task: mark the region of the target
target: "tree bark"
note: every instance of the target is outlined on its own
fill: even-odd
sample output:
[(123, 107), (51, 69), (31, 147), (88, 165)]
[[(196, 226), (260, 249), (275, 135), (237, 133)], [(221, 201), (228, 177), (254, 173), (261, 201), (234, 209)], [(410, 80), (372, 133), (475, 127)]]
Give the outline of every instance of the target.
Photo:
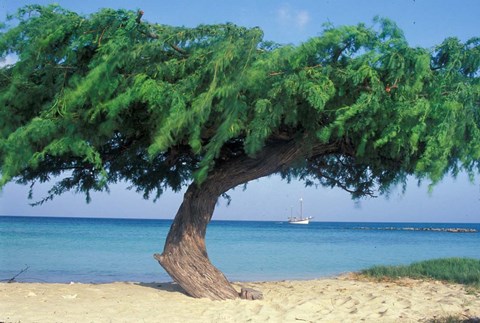
[(191, 296), (199, 298), (205, 297), (216, 300), (221, 299), (232, 299), (238, 297), (238, 293), (230, 284), (222, 272), (212, 265), (209, 260), (205, 244), (205, 238), (206, 228), (211, 218), (218, 196), (207, 189), (192, 183), (185, 194), (183, 202), (178, 211), (167, 237), (163, 253), (154, 256), (171, 277)]
[(276, 173), (289, 166), (299, 159), (314, 155), (330, 153), (335, 151), (335, 146), (320, 145), (305, 151), (292, 140), (267, 146), (254, 158), (244, 156), (224, 162), (213, 169), (209, 174), (207, 179), (199, 186), (195, 183), (191, 184), (184, 196), (184, 199), (175, 217), (166, 240), (163, 254), (155, 254), (154, 257), (174, 280), (191, 296), (199, 298), (209, 298), (213, 300), (233, 299), (239, 297), (239, 293), (233, 288), (223, 273), (210, 263), (206, 249), (205, 242), (206, 228), (211, 219), (217, 201), (220, 195), (232, 188), (252, 180)]

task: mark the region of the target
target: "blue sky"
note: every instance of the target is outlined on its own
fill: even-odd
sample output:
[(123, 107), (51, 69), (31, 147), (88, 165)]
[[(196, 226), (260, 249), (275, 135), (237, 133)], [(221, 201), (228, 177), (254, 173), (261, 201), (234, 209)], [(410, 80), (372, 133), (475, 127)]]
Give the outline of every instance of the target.
[[(137, 9), (145, 10), (144, 20), (172, 25), (194, 26), (203, 24), (230, 22), (249, 27), (258, 26), (264, 30), (265, 39), (284, 44), (289, 43), (297, 44), (319, 34), (325, 22), (337, 26), (362, 22), (370, 25), (375, 16), (387, 17), (395, 21), (404, 31), (407, 39), (412, 46), (432, 47), (447, 37), (455, 36), (463, 40), (480, 35), (480, 0), (369, 0), (308, 0), (286, 1), (251, 0), (235, 1), (178, 0), (174, 1), (120, 0), (96, 1), (92, 0), (74, 1), (38, 1), (0, 0), (0, 20), (23, 5), (34, 3), (43, 4), (58, 3), (65, 8), (86, 14), (96, 11), (102, 7)], [(230, 193), (233, 199), (228, 208), (224, 200), (220, 200), (213, 219), (248, 220), (285, 220), (291, 211), (298, 212), (300, 196), (304, 198), (304, 214), (314, 216), (317, 221), (445, 222), (480, 222), (480, 191), (478, 178), (472, 185), (463, 173), (458, 179), (447, 178), (429, 194), (426, 183), (418, 187), (414, 178), (410, 181), (405, 194), (399, 189), (393, 191), (389, 199), (381, 197), (353, 202), (347, 193), (338, 189), (306, 188), (300, 183), (287, 183), (274, 176), (249, 183), (246, 192), (240, 187)], [(182, 200), (182, 194), (165, 193), (156, 203), (143, 200), (140, 194), (126, 190), (127, 184), (120, 184), (112, 188), (110, 194), (94, 194), (92, 203), (86, 205), (84, 196), (68, 193), (42, 206), (33, 208), (28, 205), (27, 187), (9, 183), (0, 194), (0, 215), (79, 216), (92, 217), (173, 218)], [(40, 198), (46, 189), (42, 187), (35, 192), (34, 198)]]

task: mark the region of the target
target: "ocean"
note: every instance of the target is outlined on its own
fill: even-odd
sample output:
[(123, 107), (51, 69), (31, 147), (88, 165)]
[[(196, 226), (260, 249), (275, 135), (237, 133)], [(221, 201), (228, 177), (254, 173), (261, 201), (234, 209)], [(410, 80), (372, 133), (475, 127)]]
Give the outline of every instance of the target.
[[(400, 265), (422, 260), (447, 257), (467, 257), (480, 259), (480, 224), (398, 223), (376, 223), (312, 222), (308, 225), (292, 225), (285, 222), (237, 221), (212, 221), (208, 227), (206, 240), (208, 253), (211, 260), (231, 281), (260, 281), (298, 279), (310, 279), (335, 276), (347, 272), (356, 271), (376, 265)], [(36, 217), (18, 217), (0, 216), (0, 281), (8, 280), (24, 269), (29, 268), (15, 279), (21, 282), (87, 282), (100, 283), (118, 281), (153, 282), (166, 282), (172, 280), (153, 257), (153, 253), (161, 253), (171, 220), (76, 218)], [(442, 231), (448, 228), (460, 228), (478, 230), (474, 233), (455, 233)]]

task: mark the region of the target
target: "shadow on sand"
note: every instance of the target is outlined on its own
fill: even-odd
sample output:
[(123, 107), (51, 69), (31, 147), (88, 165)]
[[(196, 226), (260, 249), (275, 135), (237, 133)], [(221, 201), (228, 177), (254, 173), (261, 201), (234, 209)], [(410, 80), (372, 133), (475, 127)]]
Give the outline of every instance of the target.
[(155, 283), (157, 282), (149, 283), (145, 283), (141, 282), (139, 283), (135, 283), (135, 285), (145, 287), (152, 288), (158, 290), (175, 293), (181, 293), (187, 296), (189, 296), (182, 287), (181, 287), (176, 283), (172, 282), (162, 283)]

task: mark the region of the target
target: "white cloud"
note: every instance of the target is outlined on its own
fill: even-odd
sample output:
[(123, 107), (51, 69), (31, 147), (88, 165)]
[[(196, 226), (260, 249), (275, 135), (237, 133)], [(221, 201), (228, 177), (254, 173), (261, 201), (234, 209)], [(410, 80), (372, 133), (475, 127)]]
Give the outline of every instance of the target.
[(309, 23), (310, 19), (310, 15), (308, 11), (304, 10), (295, 10), (288, 6), (283, 6), (277, 10), (277, 18), (281, 24), (288, 26), (294, 26), (301, 29), (305, 27)]
[(303, 28), (310, 20), (310, 16), (308, 12), (304, 10), (297, 12), (295, 19), (297, 25), (301, 28)]
[(292, 20), (291, 11), (289, 8), (283, 7), (279, 9), (277, 13), (277, 16), (281, 22), (289, 22)]

